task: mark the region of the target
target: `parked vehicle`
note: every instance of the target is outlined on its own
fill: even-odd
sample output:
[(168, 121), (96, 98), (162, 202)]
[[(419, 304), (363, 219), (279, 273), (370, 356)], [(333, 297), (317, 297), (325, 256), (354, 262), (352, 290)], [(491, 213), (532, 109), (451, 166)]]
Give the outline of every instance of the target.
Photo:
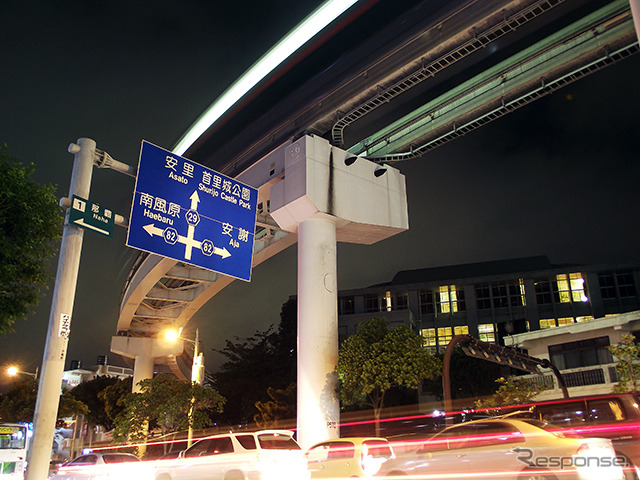
[(24, 473), (29, 445), (29, 441), (28, 428), (26, 424), (12, 423), (0, 423), (0, 479), (5, 480), (22, 480)]
[(377, 476), (390, 476), (406, 475), (410, 477), (435, 479), (467, 478), (471, 474), (480, 478), (555, 480), (560, 479), (583, 480), (623, 480), (623, 468), (617, 461), (611, 440), (599, 438), (567, 438), (545, 430), (529, 422), (517, 419), (486, 419), (467, 422), (447, 428), (420, 444), (418, 451), (398, 453), (396, 457), (382, 464)]
[(155, 480), (309, 480), (309, 474), (304, 454), (293, 437), (293, 432), (288, 430), (263, 430), (256, 432), (230, 433), (211, 436), (199, 440), (181, 454), (178, 459), (155, 461)]
[(120, 479), (124, 477), (140, 480), (149, 479), (149, 469), (134, 455), (126, 453), (108, 452), (93, 452), (80, 456), (60, 466), (57, 471), (52, 477), (52, 480), (97, 480)]
[(523, 406), (509, 407), (511, 418), (525, 416), (549, 422), (564, 429), (564, 434), (588, 437), (603, 437), (611, 440), (618, 456), (624, 457), (625, 463), (630, 466), (626, 471), (626, 478), (630, 480), (640, 480), (640, 418), (640, 397), (635, 394), (609, 394), (603, 395), (555, 400)]
[(312, 479), (321, 478), (340, 478), (365, 477), (374, 475), (383, 463), (394, 457), (393, 449), (387, 439), (374, 437), (353, 437), (325, 441), (311, 447), (306, 454), (308, 468)]

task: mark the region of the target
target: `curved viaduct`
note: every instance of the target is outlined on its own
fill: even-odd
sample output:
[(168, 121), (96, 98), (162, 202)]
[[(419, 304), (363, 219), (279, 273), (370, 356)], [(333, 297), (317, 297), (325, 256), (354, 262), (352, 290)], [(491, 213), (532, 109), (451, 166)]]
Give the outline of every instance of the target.
[[(182, 155), (259, 189), (253, 267), (296, 242), (298, 235), (281, 230), (270, 212), (271, 188), (283, 180), (286, 149), (306, 136), (319, 137), (343, 158), (354, 153), (377, 164), (387, 164), (420, 157), (427, 152), (559, 88), (638, 52), (638, 41), (628, 0), (442, 0), (411, 3), (410, 9), (405, 2), (361, 2), (332, 25), (331, 33), (297, 53), (283, 68), (258, 87), (258, 91), (208, 129)], [(112, 352), (136, 359), (134, 381), (145, 378), (158, 368), (169, 368), (182, 379), (189, 370), (190, 358), (180, 361), (184, 346), (169, 347), (157, 337), (163, 329), (184, 327), (195, 312), (234, 279), (151, 254), (141, 254), (131, 269), (123, 293), (116, 335), (112, 340)], [(345, 239), (354, 232), (337, 227), (337, 240)]]

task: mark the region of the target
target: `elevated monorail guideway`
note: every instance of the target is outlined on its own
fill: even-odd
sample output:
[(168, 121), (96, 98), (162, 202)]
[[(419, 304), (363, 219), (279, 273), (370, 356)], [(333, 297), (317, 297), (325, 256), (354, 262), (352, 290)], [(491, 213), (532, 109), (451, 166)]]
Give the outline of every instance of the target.
[[(421, 155), (527, 103), (639, 51), (632, 13), (627, 0), (444, 0), (412, 3), (406, 12), (381, 13), (376, 9), (392, 9), (396, 2), (362, 2), (367, 8), (349, 17), (349, 28), (309, 50), (286, 67), (287, 75), (272, 77), (255, 106), (250, 100), (201, 133), (196, 143), (182, 147), (184, 156), (257, 189), (257, 210), (252, 267), (299, 241), (299, 250), (316, 248), (304, 240), (309, 231), (333, 241), (326, 220), (335, 225), (335, 240), (373, 243), (407, 226), (393, 218), (383, 227), (348, 209), (331, 194), (335, 179), (358, 170), (357, 178), (368, 178), (367, 198), (392, 203), (396, 212), (403, 209), (395, 199), (401, 175), (388, 165)], [(182, 328), (196, 312), (233, 278), (194, 266), (187, 262), (143, 253), (134, 264), (124, 289), (116, 335), (112, 340), (112, 351), (147, 364), (133, 379), (147, 376), (163, 364), (185, 379), (178, 365), (183, 348), (168, 348), (157, 336), (165, 327)], [(335, 290), (335, 274), (325, 272), (319, 291)], [(326, 183), (319, 185), (312, 180), (317, 172), (334, 172), (320, 177)], [(299, 411), (314, 408), (299, 398)], [(347, 33), (355, 30), (368, 32), (355, 38)], [(324, 331), (331, 343), (337, 333)]]

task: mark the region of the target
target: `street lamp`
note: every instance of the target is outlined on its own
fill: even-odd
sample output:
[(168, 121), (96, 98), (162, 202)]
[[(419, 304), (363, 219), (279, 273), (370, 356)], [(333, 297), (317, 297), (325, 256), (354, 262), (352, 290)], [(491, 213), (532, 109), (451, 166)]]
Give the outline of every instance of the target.
[(12, 366), (7, 369), (7, 374), (10, 376), (15, 376), (20, 373), (21, 374), (28, 375), (34, 377), (34, 379), (37, 379), (38, 372), (38, 368), (36, 366), (36, 372), (34, 373), (22, 371), (17, 368), (18, 367)]
[[(199, 351), (199, 330), (196, 328), (195, 335), (195, 340), (191, 340), (180, 336), (182, 328), (178, 330), (167, 330), (165, 333), (165, 338), (169, 341), (176, 341), (179, 339), (193, 344), (194, 346), (193, 358), (191, 376), (191, 380), (192, 384), (197, 384), (201, 386), (204, 374), (204, 364), (203, 353)], [(193, 433), (193, 414), (195, 399), (192, 395), (188, 416), (189, 428), (188, 426), (187, 448), (188, 448), (192, 445)]]

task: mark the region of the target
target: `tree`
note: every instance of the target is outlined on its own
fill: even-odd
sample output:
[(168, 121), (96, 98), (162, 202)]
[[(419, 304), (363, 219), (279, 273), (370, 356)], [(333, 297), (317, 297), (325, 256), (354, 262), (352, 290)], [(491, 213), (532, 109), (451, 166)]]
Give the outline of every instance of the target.
[(275, 389), (271, 387), (267, 388), (267, 393), (271, 400), (264, 402), (260, 401), (256, 402), (255, 406), (259, 413), (253, 416), (257, 427), (263, 429), (280, 427), (279, 422), (285, 420), (290, 420), (296, 418), (296, 384), (292, 383), (285, 389)]
[[(37, 393), (37, 384), (35, 379), (30, 378), (25, 380), (15, 382), (11, 387), (7, 393), (0, 396), (0, 421), (5, 422), (33, 422)], [(86, 415), (89, 409), (83, 402), (76, 400), (68, 391), (64, 391), (60, 397), (58, 411), (58, 418), (70, 417), (77, 414)]]
[(492, 396), (482, 399), (476, 400), (476, 407), (480, 409), (488, 409), (514, 405), (526, 404), (532, 402), (541, 390), (537, 385), (532, 382), (520, 379), (514, 376), (509, 376), (506, 380), (503, 376), (494, 381), (502, 385), (497, 390)]
[[(268, 399), (267, 389), (285, 389), (292, 383), (296, 383), (296, 367), (297, 309), (295, 299), (291, 299), (282, 306), (280, 326), (276, 332), (272, 324), (266, 331), (258, 331), (248, 338), (242, 339), (235, 337), (235, 341), (227, 340), (225, 348), (217, 351), (226, 357), (227, 361), (222, 365), (214, 376), (216, 388), (227, 400), (224, 413), (224, 422), (231, 424), (250, 423), (258, 412), (256, 403)], [(292, 405), (295, 409), (295, 400)]]
[(0, 334), (4, 335), (14, 331), (13, 326), (16, 320), (22, 319), (28, 314), (31, 307), (37, 305), (51, 275), (47, 270), (47, 264), (57, 251), (57, 240), (61, 237), (62, 215), (55, 192), (57, 187), (50, 185), (41, 185), (29, 179), (34, 172), (33, 164), (24, 166), (6, 154), (6, 144), (0, 147), (0, 229)]
[(142, 440), (146, 435), (146, 424), (150, 429), (159, 428), (163, 434), (187, 429), (189, 425), (189, 412), (193, 398), (193, 428), (197, 429), (211, 426), (213, 422), (210, 416), (211, 411), (218, 413), (222, 412), (225, 399), (215, 390), (188, 381), (178, 380), (173, 374), (159, 374), (151, 379), (146, 379), (140, 382), (141, 392), (128, 394), (124, 399), (124, 409), (116, 418), (114, 422), (114, 438), (129, 438), (133, 440)]
[(420, 336), (403, 324), (389, 331), (384, 319), (375, 317), (360, 324), (356, 335), (347, 338), (342, 344), (340, 348), (337, 368), (340, 398), (345, 406), (362, 402), (368, 403), (373, 409), (376, 422), (376, 434), (379, 429), (379, 422), (386, 392), (395, 386), (417, 389), (423, 380), (435, 377), (441, 370), (442, 366), (439, 360), (425, 350)]
[(88, 406), (89, 410), (86, 416), (87, 421), (93, 426), (100, 425), (104, 426), (106, 430), (112, 430), (112, 420), (106, 412), (105, 399), (101, 394), (105, 389), (121, 381), (117, 377), (102, 376), (98, 376), (89, 381), (81, 383), (71, 390), (70, 393), (73, 397)]
[(113, 384), (108, 386), (97, 394), (98, 397), (104, 406), (105, 414), (108, 419), (110, 427), (108, 428), (113, 428), (113, 424), (115, 420), (125, 409), (124, 399), (131, 393), (133, 380), (131, 376), (130, 378), (121, 379)]
[(609, 346), (608, 349), (614, 357), (617, 362), (616, 369), (617, 376), (619, 381), (613, 388), (613, 392), (619, 393), (634, 392), (638, 392), (640, 385), (640, 345), (637, 344), (635, 337), (631, 334), (626, 334), (621, 336), (621, 341), (616, 345)]

